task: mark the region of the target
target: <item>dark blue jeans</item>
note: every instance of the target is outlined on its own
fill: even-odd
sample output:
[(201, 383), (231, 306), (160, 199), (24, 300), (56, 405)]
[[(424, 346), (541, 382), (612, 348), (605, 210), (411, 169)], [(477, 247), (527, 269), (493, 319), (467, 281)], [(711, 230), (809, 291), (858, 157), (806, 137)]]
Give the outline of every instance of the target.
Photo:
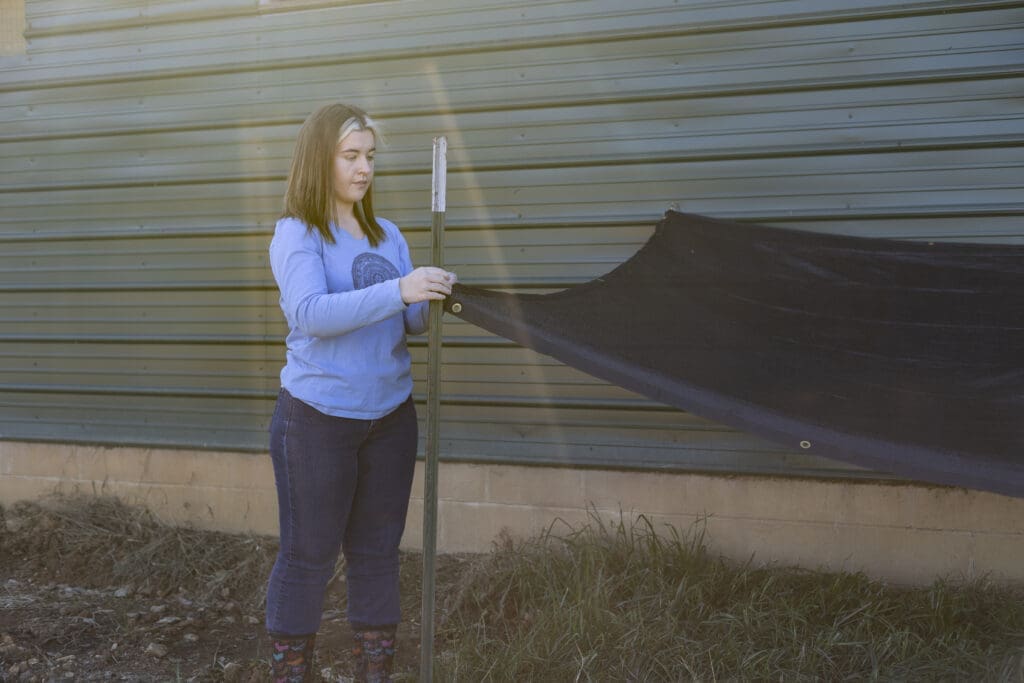
[(314, 634), (319, 627), (327, 582), (331, 579), (340, 548), (345, 555), (348, 596), (348, 620), (356, 630), (396, 625), (400, 621), (398, 545), (404, 530), (417, 450), (417, 418), (411, 398), (385, 417), (371, 421), (327, 416), (281, 390), (270, 427), (270, 446), (279, 504), (280, 550), (269, 580), (267, 595), (266, 626), (271, 634), (296, 636)]

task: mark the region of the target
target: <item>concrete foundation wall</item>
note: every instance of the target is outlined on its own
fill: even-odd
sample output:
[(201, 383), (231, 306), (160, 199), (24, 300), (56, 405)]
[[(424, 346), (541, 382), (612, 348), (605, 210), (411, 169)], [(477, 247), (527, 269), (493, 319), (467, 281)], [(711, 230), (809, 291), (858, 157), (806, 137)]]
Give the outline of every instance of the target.
[[(592, 512), (611, 517), (644, 513), (657, 524), (670, 524), (683, 531), (703, 524), (710, 548), (730, 558), (813, 568), (862, 570), (874, 577), (905, 583), (926, 583), (939, 576), (974, 578), (983, 575), (1016, 582), (1024, 581), (1024, 500), (959, 489), (866, 482), (449, 463), (440, 464), (438, 547), (441, 552), (487, 551), (502, 528), (520, 536), (533, 533), (559, 519), (578, 525)], [(277, 533), (276, 502), (270, 458), (265, 454), (82, 446), (40, 443), (0, 442), (0, 505), (35, 499), (54, 491), (81, 491), (115, 495), (128, 502), (144, 504), (165, 521), (233, 532)], [(422, 528), (422, 475), (418, 469), (403, 546), (419, 548)]]

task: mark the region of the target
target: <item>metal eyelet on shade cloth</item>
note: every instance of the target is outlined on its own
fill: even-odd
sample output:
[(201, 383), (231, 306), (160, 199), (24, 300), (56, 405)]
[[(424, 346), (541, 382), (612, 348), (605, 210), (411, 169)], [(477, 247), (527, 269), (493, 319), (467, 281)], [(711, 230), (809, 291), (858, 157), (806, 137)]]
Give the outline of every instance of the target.
[(803, 449), (808, 449), (811, 447), (811, 443), (806, 440), (804, 440), (800, 442), (800, 447)]
[(457, 302), (456, 302), (451, 305), (450, 309), (452, 313), (457, 314), (461, 312), (462, 310), (462, 304)]

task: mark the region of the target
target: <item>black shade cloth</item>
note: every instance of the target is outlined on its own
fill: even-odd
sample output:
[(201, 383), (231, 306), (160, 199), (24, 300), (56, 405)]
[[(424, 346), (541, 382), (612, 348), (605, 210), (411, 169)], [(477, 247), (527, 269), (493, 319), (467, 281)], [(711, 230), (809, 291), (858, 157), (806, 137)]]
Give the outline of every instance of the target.
[(837, 236), (710, 219), (702, 216), (668, 212), (649, 241), (633, 257), (601, 278), (548, 295), (512, 294), (458, 285), (445, 306), (459, 302), (463, 319), (593, 375), (669, 405), (772, 439), (797, 451), (830, 457), (882, 472), (924, 481), (1024, 496), (1024, 245), (917, 242)]

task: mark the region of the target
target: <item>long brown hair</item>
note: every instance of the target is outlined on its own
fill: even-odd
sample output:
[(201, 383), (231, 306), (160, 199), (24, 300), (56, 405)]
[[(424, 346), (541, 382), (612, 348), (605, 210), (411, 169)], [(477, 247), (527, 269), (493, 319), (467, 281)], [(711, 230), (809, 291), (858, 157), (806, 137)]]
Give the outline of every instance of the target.
[[(287, 183), (282, 216), (298, 218), (319, 232), (326, 243), (335, 243), (330, 225), (337, 220), (333, 176), (333, 164), (336, 147), (341, 138), (353, 131), (366, 130), (379, 137), (375, 124), (363, 110), (351, 105), (333, 104), (322, 107), (309, 116), (299, 131)], [(385, 239), (384, 231), (377, 222), (373, 209), (372, 180), (364, 197), (354, 208), (355, 216), (371, 246), (376, 246)]]

